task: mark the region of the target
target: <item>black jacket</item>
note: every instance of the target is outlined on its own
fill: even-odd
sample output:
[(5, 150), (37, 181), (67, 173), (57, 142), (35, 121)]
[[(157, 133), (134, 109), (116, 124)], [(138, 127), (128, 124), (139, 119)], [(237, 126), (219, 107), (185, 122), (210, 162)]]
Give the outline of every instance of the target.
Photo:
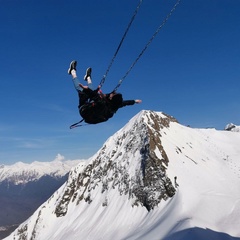
[(110, 97), (110, 94), (106, 94), (98, 93), (98, 89), (94, 90), (92, 90), (88, 88), (89, 89), (84, 89), (81, 93), (79, 90), (79, 112), (82, 117), (85, 121), (87, 123), (91, 124), (95, 124), (106, 121), (114, 115), (119, 108), (129, 105), (133, 105), (135, 104), (135, 100), (123, 100), (119, 101), (110, 100), (109, 95)]

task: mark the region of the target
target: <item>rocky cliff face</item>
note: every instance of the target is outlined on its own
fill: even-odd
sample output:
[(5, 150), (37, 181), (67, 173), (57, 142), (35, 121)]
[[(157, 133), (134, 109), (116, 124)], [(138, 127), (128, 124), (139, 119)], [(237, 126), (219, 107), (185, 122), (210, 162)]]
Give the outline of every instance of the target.
[[(174, 195), (175, 189), (171, 181), (168, 177), (166, 171), (169, 160), (161, 144), (160, 135), (161, 137), (160, 129), (169, 127), (169, 122), (177, 120), (165, 115), (161, 117), (153, 112), (146, 114), (143, 112), (139, 118), (131, 126), (123, 129), (106, 143), (98, 153), (81, 172), (74, 171), (70, 173), (69, 179), (64, 190), (63, 196), (59, 200), (55, 210), (56, 217), (63, 217), (67, 212), (69, 203), (73, 202), (77, 205), (84, 201), (90, 203), (94, 200), (92, 190), (96, 188), (101, 188), (101, 193), (103, 194), (114, 189), (118, 190), (119, 195), (127, 195), (129, 199), (132, 199), (132, 206), (144, 206), (149, 211), (159, 204), (162, 199), (166, 200)], [(107, 193), (102, 205), (107, 206), (108, 202)]]

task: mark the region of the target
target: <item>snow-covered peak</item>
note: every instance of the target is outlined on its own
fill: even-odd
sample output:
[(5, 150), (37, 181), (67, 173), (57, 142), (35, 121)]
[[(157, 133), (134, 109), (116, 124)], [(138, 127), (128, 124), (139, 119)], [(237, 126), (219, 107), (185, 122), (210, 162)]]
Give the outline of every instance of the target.
[(71, 168), (75, 166), (79, 163), (85, 161), (81, 160), (65, 160), (63, 155), (58, 154), (53, 162), (40, 162), (36, 161), (28, 164), (29, 163), (18, 162), (12, 165), (1, 165), (0, 172), (0, 182), (5, 181), (11, 182), (17, 185), (20, 184), (24, 184), (30, 181), (34, 181), (40, 178), (45, 175), (49, 175), (55, 177), (59, 177), (63, 176), (68, 173), (71, 169)]
[(227, 124), (225, 128), (225, 130), (235, 132), (240, 132), (240, 126), (238, 126), (232, 123), (228, 124)]
[(29, 239), (42, 240), (60, 240), (69, 239), (73, 240), (84, 239), (97, 240), (126, 239), (130, 240), (165, 239), (185, 240), (187, 235), (188, 239), (231, 239), (229, 235), (240, 238), (239, 222), (240, 168), (239, 158), (240, 154), (240, 135), (225, 131), (218, 131), (214, 129), (195, 129), (181, 125), (172, 117), (160, 112), (142, 111), (130, 120), (126, 125), (107, 140), (103, 146), (85, 165), (81, 163), (72, 169), (67, 182), (23, 224), (7, 239), (12, 240)]

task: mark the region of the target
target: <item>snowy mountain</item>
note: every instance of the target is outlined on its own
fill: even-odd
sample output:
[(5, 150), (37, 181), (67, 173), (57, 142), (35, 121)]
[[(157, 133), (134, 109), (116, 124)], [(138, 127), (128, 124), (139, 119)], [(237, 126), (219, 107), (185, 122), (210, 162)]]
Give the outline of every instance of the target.
[(21, 223), (34, 213), (35, 210), (43, 203), (67, 180), (69, 171), (80, 162), (81, 160), (65, 161), (63, 156), (58, 154), (55, 160), (51, 162), (34, 162), (30, 164), (19, 162), (12, 165), (1, 165), (0, 170), (0, 204), (1, 208), (0, 215), (0, 239), (8, 235)]
[(221, 131), (213, 129), (195, 129), (181, 125), (174, 118), (160, 112), (142, 111), (121, 129), (108, 139), (100, 150), (84, 164), (82, 163), (72, 169), (65, 184), (60, 188), (27, 220), (17, 228), (13, 234), (5, 239), (10, 240), (51, 240), (77, 240), (81, 239), (96, 240), (131, 240), (135, 239), (152, 240), (203, 240), (221, 240), (240, 239), (240, 229), (239, 225), (240, 211), (240, 136), (239, 132)]
[(5, 181), (10, 182), (16, 185), (21, 184), (25, 184), (31, 181), (35, 181), (39, 179), (45, 175), (48, 175), (56, 178), (64, 176), (72, 167), (77, 165), (80, 161), (81, 160), (72, 160), (64, 161), (64, 157), (59, 154), (58, 154), (53, 162), (39, 162), (35, 161), (35, 162), (29, 164), (20, 162), (18, 162), (12, 165), (1, 165), (0, 168), (0, 182), (1, 182)]
[(225, 130), (236, 132), (240, 132), (240, 126), (238, 126), (232, 123), (228, 124), (227, 124), (225, 128)]

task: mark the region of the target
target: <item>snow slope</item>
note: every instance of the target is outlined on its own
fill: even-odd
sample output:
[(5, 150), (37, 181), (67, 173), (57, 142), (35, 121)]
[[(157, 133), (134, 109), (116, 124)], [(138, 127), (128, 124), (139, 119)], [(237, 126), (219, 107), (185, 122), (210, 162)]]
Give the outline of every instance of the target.
[(181, 125), (175, 119), (160, 112), (142, 111), (132, 119), (121, 129), (106, 141), (103, 147), (85, 164), (80, 164), (71, 171), (67, 182), (25, 222), (11, 235), (7, 239), (68, 240), (86, 239), (91, 240), (118, 240), (122, 239), (131, 240), (135, 239), (152, 240), (180, 240), (184, 239), (207, 240), (219, 240), (240, 239), (240, 229), (239, 225), (240, 211), (240, 136), (239, 132), (219, 131), (212, 129), (195, 129)]

